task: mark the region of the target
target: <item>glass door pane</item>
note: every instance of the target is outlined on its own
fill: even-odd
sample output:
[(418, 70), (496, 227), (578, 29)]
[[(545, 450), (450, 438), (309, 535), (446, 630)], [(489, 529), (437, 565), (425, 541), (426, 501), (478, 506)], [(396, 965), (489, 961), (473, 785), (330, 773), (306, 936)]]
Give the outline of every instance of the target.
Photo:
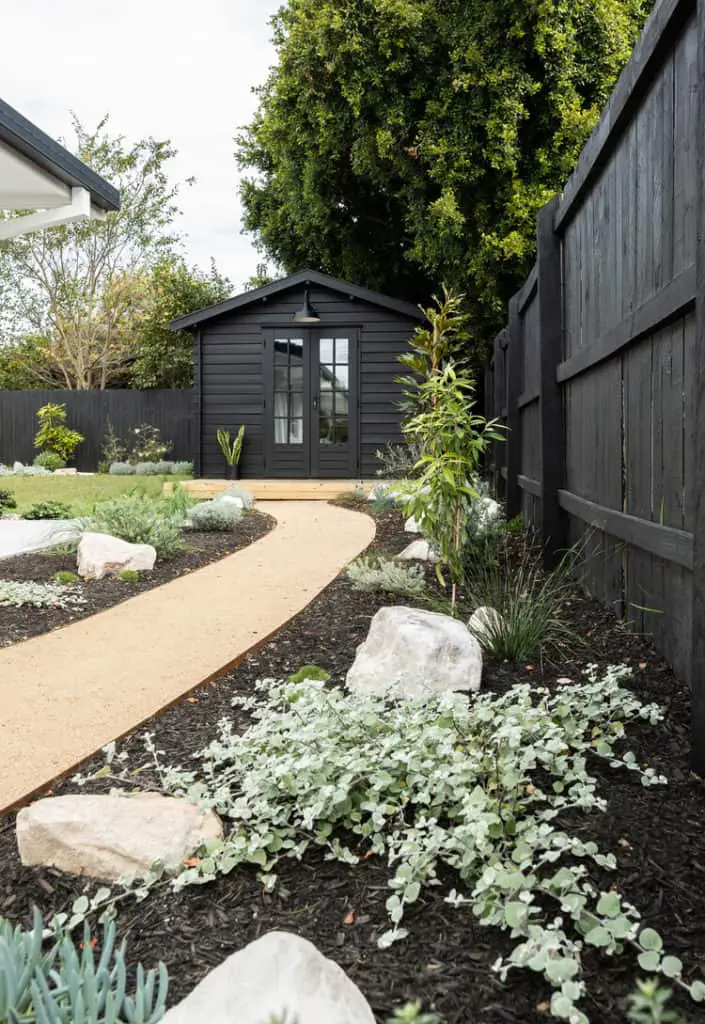
[(304, 368), (303, 363), (304, 353), (303, 338), (274, 338), (274, 444), (293, 445), (302, 445), (304, 434)]
[(319, 445), (325, 446), (346, 444), (348, 440), (349, 374), (349, 339), (345, 337), (320, 337), (318, 349), (319, 367), (318, 376), (319, 406), (318, 429)]

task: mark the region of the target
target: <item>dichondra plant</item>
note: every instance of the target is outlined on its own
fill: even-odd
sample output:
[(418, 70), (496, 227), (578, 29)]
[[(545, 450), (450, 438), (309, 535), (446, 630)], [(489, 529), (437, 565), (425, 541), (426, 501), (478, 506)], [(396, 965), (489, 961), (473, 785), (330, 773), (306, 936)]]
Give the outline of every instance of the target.
[(27, 931), (0, 918), (0, 1023), (5, 1024), (115, 1024), (157, 1024), (165, 1012), (168, 983), (166, 968), (160, 961), (157, 970), (145, 971), (139, 964), (134, 994), (128, 994), (124, 943), (116, 949), (115, 923), (105, 925), (100, 945), (94, 951), (89, 925), (84, 923), (83, 938), (79, 952), (68, 934), (54, 939), (46, 949), (43, 938), (44, 929), (41, 914), (34, 908), (32, 929)]
[[(449, 693), (395, 702), (367, 694), (347, 693), (321, 682), (282, 683), (260, 680), (252, 697), (236, 696), (232, 702), (254, 721), (243, 733), (226, 720), (192, 772), (165, 767), (150, 735), (144, 740), (161, 788), (217, 811), (226, 822), (226, 838), (205, 843), (197, 860), (174, 880), (175, 887), (200, 884), (244, 864), (257, 865), (268, 888), (276, 884), (276, 865), (283, 857), (300, 859), (311, 846), (323, 847), (327, 856), (355, 865), (362, 856), (377, 856), (392, 866), (387, 907), (391, 928), (377, 939), (381, 947), (404, 937), (405, 912), (427, 886), (439, 887), (452, 869), (458, 882), (445, 892), (447, 903), (471, 910), (481, 923), (508, 931), (514, 948), (494, 965), (502, 977), (516, 967), (537, 971), (553, 990), (550, 1012), (559, 1019), (584, 1024), (589, 1020), (578, 1004), (586, 992), (581, 967), (584, 947), (614, 955), (632, 950), (642, 970), (663, 974), (688, 990), (695, 1000), (705, 1000), (705, 983), (687, 980), (681, 960), (666, 954), (659, 934), (642, 926), (639, 912), (616, 891), (599, 889), (593, 875), (615, 869), (615, 857), (571, 829), (570, 823), (607, 808), (589, 764), (596, 758), (613, 768), (630, 772), (646, 786), (666, 782), (624, 747), (625, 727), (631, 720), (659, 723), (662, 710), (642, 702), (622, 684), (630, 669), (612, 666), (602, 678), (590, 667), (582, 684), (559, 685), (554, 691), (522, 683), (502, 695)], [(126, 784), (133, 785), (134, 771), (123, 768)]]
[(44, 583), (29, 581), (0, 580), (0, 607), (19, 607), (28, 606), (38, 608), (56, 608), (64, 610), (70, 610), (85, 603), (85, 596), (73, 586), (68, 586), (58, 582)]

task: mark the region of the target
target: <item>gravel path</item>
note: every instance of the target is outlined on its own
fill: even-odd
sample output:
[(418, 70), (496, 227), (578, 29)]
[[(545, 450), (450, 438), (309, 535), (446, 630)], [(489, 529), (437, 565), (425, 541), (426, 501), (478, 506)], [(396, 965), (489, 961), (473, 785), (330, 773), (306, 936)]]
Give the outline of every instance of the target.
[(0, 651), (0, 810), (5, 809), (69, 771), (112, 739), (120, 736), (234, 662), (299, 612), (374, 538), (374, 524), (367, 515), (317, 501), (263, 502), (257, 506), (277, 520), (277, 527), (263, 539), (214, 564), (84, 620)]

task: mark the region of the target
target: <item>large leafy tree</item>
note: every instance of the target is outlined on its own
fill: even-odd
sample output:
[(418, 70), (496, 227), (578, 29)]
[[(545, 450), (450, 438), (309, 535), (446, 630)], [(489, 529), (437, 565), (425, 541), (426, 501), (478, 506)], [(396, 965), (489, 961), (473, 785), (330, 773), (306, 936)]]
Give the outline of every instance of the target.
[(653, 0), (410, 0), (290, 0), (273, 19), (278, 61), (261, 91), (258, 113), (237, 140), (239, 164), (250, 171), (241, 188), (247, 230), (254, 232), (262, 252), (290, 272), (309, 265), (415, 301), (425, 301), (441, 281), (466, 294), (475, 338), (488, 338), (502, 321), (506, 301), (528, 271), (534, 255), (536, 210), (562, 185), (630, 53)]
[(169, 142), (146, 138), (130, 144), (122, 137), (109, 134), (106, 118), (91, 132), (74, 119), (75, 154), (121, 190), (121, 210), (109, 213), (104, 221), (89, 220), (16, 238), (0, 244), (0, 341), (6, 346), (29, 334), (42, 358), (33, 366), (34, 376), (46, 386), (58, 385), (71, 389), (104, 388), (123, 376), (126, 359), (136, 354), (134, 325), (146, 301), (145, 287), (155, 266), (174, 254), (180, 239), (175, 227), (179, 186), (169, 181), (167, 164), (176, 153)]
[(137, 353), (130, 375), (131, 385), (141, 388), (180, 388), (192, 386), (194, 373), (193, 336), (188, 332), (170, 333), (168, 326), (171, 321), (196, 310), (224, 300), (232, 291), (229, 281), (219, 275), (213, 264), (208, 276), (195, 268), (189, 269), (181, 260), (165, 260), (154, 268), (145, 288), (145, 301), (134, 325), (133, 339)]

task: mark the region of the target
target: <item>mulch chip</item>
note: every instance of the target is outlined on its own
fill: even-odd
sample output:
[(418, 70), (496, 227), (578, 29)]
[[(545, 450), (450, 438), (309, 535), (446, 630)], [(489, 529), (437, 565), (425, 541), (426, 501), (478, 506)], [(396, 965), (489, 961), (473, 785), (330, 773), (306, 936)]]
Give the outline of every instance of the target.
[[(264, 892), (253, 869), (241, 868), (212, 883), (177, 893), (158, 889), (144, 903), (124, 902), (118, 915), (119, 935), (127, 937), (129, 961), (150, 966), (162, 958), (170, 973), (170, 1005), (184, 997), (205, 974), (233, 952), (272, 928), (302, 934), (346, 970), (365, 994), (380, 1022), (403, 1001), (418, 998), (452, 1024), (542, 1024), (548, 1020), (549, 987), (528, 970), (516, 970), (503, 985), (490, 968), (497, 957), (510, 951), (511, 939), (497, 931), (477, 925), (469, 911), (448, 906), (442, 897), (452, 883), (425, 891), (406, 916), (410, 937), (386, 950), (376, 949), (375, 938), (388, 927), (385, 910), (389, 868), (373, 856), (352, 869), (313, 852), (300, 863), (281, 861), (278, 886), (271, 895)], [(587, 641), (565, 649), (552, 665), (486, 664), (482, 688), (500, 692), (518, 681), (554, 683), (557, 678), (577, 679), (582, 665), (628, 663), (636, 670), (631, 685), (645, 701), (656, 701), (669, 708), (665, 722), (657, 727), (639, 725), (629, 728), (628, 741), (638, 758), (667, 775), (670, 785), (645, 788), (628, 772), (596, 767), (609, 812), (574, 819), (574, 832), (616, 854), (619, 870), (608, 877), (663, 935), (668, 952), (683, 958), (689, 977), (705, 969), (705, 785), (688, 772), (690, 695), (647, 641), (614, 620), (608, 612), (576, 590), (565, 612), (575, 637)], [(171, 765), (183, 764), (213, 738), (216, 721), (232, 712), (230, 701), (235, 692), (249, 691), (257, 677), (285, 677), (304, 664), (319, 664), (341, 682), (367, 632), (371, 617), (382, 604), (417, 603), (359, 593), (339, 577), (277, 635), (231, 671), (192, 694), (198, 701), (184, 701), (164, 711), (147, 725)], [(25, 869), (18, 863), (11, 817), (0, 823), (0, 914), (27, 923), (34, 902), (47, 914), (64, 909), (93, 885), (46, 870)], [(615, 961), (591, 951), (584, 957), (588, 997), (580, 1004), (593, 1024), (614, 1024), (625, 1019), (625, 1000), (639, 974), (631, 953)], [(393, 511), (376, 514), (378, 533), (371, 550), (399, 551), (408, 543), (399, 514)], [(674, 1003), (691, 1023), (705, 1022), (705, 1010), (679, 996)], [(140, 731), (121, 744), (121, 750), (141, 751)], [(57, 794), (76, 790), (69, 780), (55, 787)]]

